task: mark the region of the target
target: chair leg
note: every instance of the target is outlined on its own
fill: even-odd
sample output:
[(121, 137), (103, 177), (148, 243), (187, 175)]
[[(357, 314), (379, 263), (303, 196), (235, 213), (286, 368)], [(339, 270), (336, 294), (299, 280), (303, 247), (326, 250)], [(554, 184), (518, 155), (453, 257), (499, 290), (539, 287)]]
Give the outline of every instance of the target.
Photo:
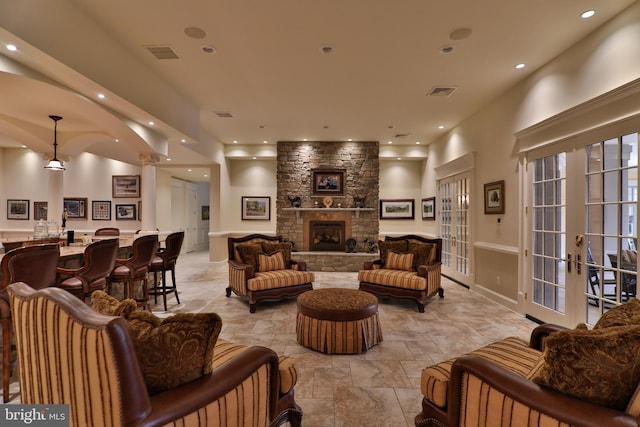
[[(154, 296), (154, 304), (157, 304), (157, 300), (158, 282), (158, 278), (157, 271), (155, 271), (153, 272), (154, 278), (153, 292)], [(165, 306), (165, 312), (166, 310), (166, 304)]]
[(2, 340), (3, 376), (3, 402), (8, 403), (10, 399), (10, 388), (11, 366), (11, 318), (2, 318), (2, 333), (3, 337)]
[(162, 291), (161, 289), (163, 300), (164, 306), (164, 310), (167, 311), (167, 296), (166, 277), (166, 271), (167, 270), (163, 269), (161, 274), (162, 276)]
[(177, 288), (176, 283), (175, 272), (175, 268), (171, 268), (172, 278), (172, 280), (175, 296), (178, 304), (180, 304), (180, 300), (179, 300)]

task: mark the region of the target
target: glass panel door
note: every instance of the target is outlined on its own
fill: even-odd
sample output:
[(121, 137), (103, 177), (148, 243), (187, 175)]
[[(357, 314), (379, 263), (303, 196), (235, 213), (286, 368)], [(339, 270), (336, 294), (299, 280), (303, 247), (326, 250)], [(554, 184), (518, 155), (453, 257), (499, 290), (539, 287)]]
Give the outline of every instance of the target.
[(585, 149), (586, 159), (585, 183), (586, 187), (586, 247), (587, 275), (585, 282), (586, 323), (595, 324), (605, 310), (636, 296), (637, 270), (638, 139), (638, 133), (633, 133), (588, 145)]
[(469, 173), (463, 173), (440, 181), (439, 185), (440, 207), (440, 235), (443, 240), (442, 261), (443, 273), (452, 278), (468, 286), (472, 285), (471, 271), (470, 218), (470, 198), (471, 182)]
[(531, 230), (526, 267), (528, 280), (525, 301), (527, 314), (542, 321), (557, 323), (572, 327), (579, 321), (594, 325), (606, 310), (636, 296), (637, 268), (638, 154), (638, 133), (633, 133), (574, 147), (567, 146), (533, 159), (528, 165), (531, 213), (527, 218)]

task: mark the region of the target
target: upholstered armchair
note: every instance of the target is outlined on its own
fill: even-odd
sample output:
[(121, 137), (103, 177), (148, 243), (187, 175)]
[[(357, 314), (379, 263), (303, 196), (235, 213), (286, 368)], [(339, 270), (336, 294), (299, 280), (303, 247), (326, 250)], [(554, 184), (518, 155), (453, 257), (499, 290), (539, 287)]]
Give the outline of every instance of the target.
[[(151, 384), (148, 379), (148, 367), (144, 368), (141, 360), (162, 363), (168, 354), (146, 351), (142, 359), (138, 350), (141, 338), (131, 324), (153, 315), (140, 309), (136, 311), (138, 318), (132, 320), (132, 310), (136, 309), (135, 301), (122, 301), (122, 306), (130, 311), (127, 318), (102, 314), (93, 310), (71, 294), (56, 287), (36, 291), (20, 281), (8, 287), (15, 325), (16, 345), (20, 367), (21, 404), (69, 404), (71, 426), (152, 426), (175, 425), (206, 426), (274, 426), (289, 421), (292, 426), (300, 426), (302, 413), (294, 399), (293, 390), (297, 377), (293, 359), (278, 355), (265, 347), (237, 345), (220, 339), (216, 340), (210, 372), (167, 389), (150, 393), (151, 385), (166, 372), (152, 372)], [(199, 329), (194, 332), (185, 332), (185, 327), (167, 339), (172, 340), (185, 333), (190, 337), (189, 354), (181, 352), (170, 357), (181, 359), (180, 365), (188, 365), (193, 353), (199, 353), (192, 341), (200, 336)], [(190, 313), (174, 315), (172, 320), (163, 320), (158, 328), (188, 322)], [(168, 375), (169, 381), (179, 380), (182, 376)], [(197, 327), (203, 314), (195, 314)], [(148, 342), (156, 342), (154, 334)]]
[(421, 376), (422, 410), (415, 418), (415, 426), (494, 426), (543, 427), (572, 426), (595, 427), (636, 426), (640, 411), (640, 369), (637, 355), (640, 351), (640, 300), (633, 299), (630, 306), (620, 306), (605, 313), (591, 331), (584, 324), (572, 330), (555, 325), (546, 324), (534, 328), (528, 343), (516, 337), (506, 338), (456, 358), (450, 359), (424, 369)]
[(430, 239), (415, 235), (407, 235), (397, 237), (387, 236), (384, 241), (379, 241), (380, 259), (365, 262), (362, 269), (358, 272), (359, 289), (372, 293), (381, 298), (388, 297), (413, 300), (417, 303), (419, 312), (424, 312), (426, 301), (437, 293), (440, 298), (444, 297), (444, 291), (441, 285), (441, 265), (442, 239)]
[(257, 302), (263, 300), (278, 300), (294, 297), (312, 288), (312, 283), (315, 279), (314, 273), (306, 271), (306, 264), (291, 259), (291, 243), (283, 241), (282, 236), (269, 236), (258, 234), (254, 234), (237, 238), (228, 237), (229, 286), (226, 290), (226, 296), (230, 297), (232, 292), (248, 301), (251, 314), (255, 312)]

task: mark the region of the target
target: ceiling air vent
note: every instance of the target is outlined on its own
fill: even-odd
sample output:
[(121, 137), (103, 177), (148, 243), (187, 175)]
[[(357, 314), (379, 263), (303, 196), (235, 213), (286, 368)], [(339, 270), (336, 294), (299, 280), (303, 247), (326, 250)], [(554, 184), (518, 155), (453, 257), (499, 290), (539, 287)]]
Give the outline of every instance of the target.
[(223, 118), (231, 118), (233, 117), (231, 112), (227, 112), (221, 111), (223, 112), (217, 112), (215, 113), (218, 117)]
[(454, 87), (435, 87), (433, 88), (432, 88), (428, 95), (429, 96), (449, 96), (458, 88)]
[(406, 138), (411, 135), (407, 133), (397, 133), (399, 134), (395, 134), (393, 138), (397, 138), (395, 139), (402, 138)]
[(179, 57), (172, 47), (168, 46), (146, 46), (149, 52), (155, 56), (156, 58), (161, 60), (168, 59), (179, 59)]

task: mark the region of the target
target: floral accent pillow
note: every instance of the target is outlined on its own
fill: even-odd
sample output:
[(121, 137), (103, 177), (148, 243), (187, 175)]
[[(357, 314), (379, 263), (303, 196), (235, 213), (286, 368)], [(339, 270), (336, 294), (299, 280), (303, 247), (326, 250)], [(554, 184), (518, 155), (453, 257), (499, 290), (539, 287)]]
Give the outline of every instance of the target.
[(133, 342), (138, 362), (150, 396), (195, 380), (212, 371), (212, 367), (214, 347), (221, 330), (222, 324), (221, 318), (216, 313), (179, 313), (164, 319), (160, 319), (148, 311), (138, 310), (129, 310), (132, 303), (135, 308), (136, 302), (132, 299), (120, 301), (101, 291), (95, 291), (92, 295), (92, 308), (100, 313), (114, 315), (117, 311), (126, 320), (130, 336)]
[(612, 308), (604, 313), (596, 323), (593, 329), (597, 329), (606, 328), (614, 326), (637, 325), (640, 325), (640, 300), (636, 298), (630, 298), (627, 302)]
[(640, 380), (640, 326), (615, 326), (606, 328), (590, 330), (578, 329), (552, 333), (545, 341), (545, 351), (540, 359), (527, 378), (537, 383), (573, 397), (618, 410), (624, 411)]

